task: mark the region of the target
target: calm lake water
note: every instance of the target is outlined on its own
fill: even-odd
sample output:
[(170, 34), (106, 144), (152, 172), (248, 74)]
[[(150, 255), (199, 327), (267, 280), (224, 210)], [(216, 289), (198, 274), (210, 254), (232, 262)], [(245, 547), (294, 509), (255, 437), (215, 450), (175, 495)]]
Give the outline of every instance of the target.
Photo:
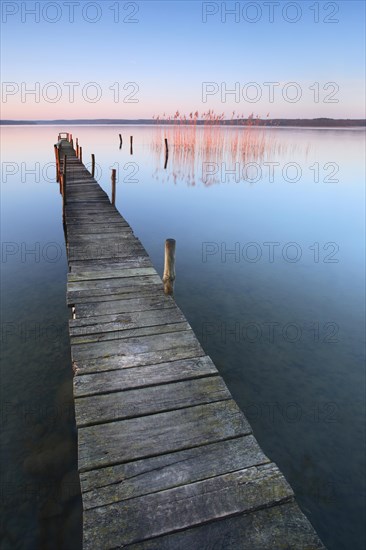
[[(3, 519), (1, 537), (3, 549), (61, 548), (66, 550), (81, 549), (81, 505), (76, 468), (77, 455), (72, 396), (72, 378), (67, 327), (69, 313), (65, 303), (67, 269), (58, 185), (54, 181), (53, 147), (59, 131), (71, 131), (82, 146), (85, 164), (95, 152), (99, 182), (109, 193), (111, 168), (118, 168), (117, 206), (146, 248), (158, 272), (162, 274), (164, 239), (171, 237), (177, 240), (177, 277), (174, 294), (205, 349), (219, 369), (238, 404), (245, 413), (263, 450), (277, 463), (296, 492), (298, 501), (329, 550), (364, 549), (365, 450), (364, 445), (365, 392), (364, 351), (364, 165), (365, 135), (362, 129), (268, 129), (262, 131), (226, 128), (187, 130), (147, 126), (119, 127), (102, 126), (58, 127), (2, 127), (2, 340), (3, 356), (1, 376), (2, 423), (1, 476)], [(164, 170), (163, 136), (168, 135), (170, 155)], [(132, 156), (129, 149), (129, 135), (135, 136)], [(123, 134), (123, 147), (119, 149), (119, 132)]]

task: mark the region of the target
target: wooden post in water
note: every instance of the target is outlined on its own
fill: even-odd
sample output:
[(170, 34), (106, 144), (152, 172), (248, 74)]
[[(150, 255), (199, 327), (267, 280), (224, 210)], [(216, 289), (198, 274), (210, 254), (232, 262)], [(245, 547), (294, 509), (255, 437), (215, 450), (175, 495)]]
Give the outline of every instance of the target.
[(175, 272), (175, 259), (176, 241), (173, 239), (166, 239), (165, 244), (164, 274), (163, 274), (164, 290), (165, 294), (172, 295), (174, 290)]
[(132, 156), (133, 152), (133, 136), (130, 136), (130, 153)]
[(63, 207), (65, 207), (66, 203), (66, 197), (67, 179), (66, 175), (67, 163), (67, 155), (64, 155), (63, 167), (62, 178), (62, 191), (63, 203)]
[(80, 147), (79, 150), (79, 159), (82, 164), (82, 147)]
[(95, 155), (93, 154), (91, 154), (92, 167), (91, 168), (91, 174), (94, 179), (95, 176)]
[(120, 148), (121, 150), (123, 142), (122, 137), (121, 133), (120, 135), (119, 133), (120, 145), (119, 149)]
[(55, 144), (54, 147), (55, 156), (56, 170), (56, 181), (59, 182), (60, 182), (60, 169), (59, 154), (59, 150), (57, 144)]
[(112, 186), (111, 203), (114, 207), (115, 203), (116, 191), (116, 169), (112, 169), (112, 177), (111, 175)]
[(168, 168), (167, 167), (169, 151), (168, 146), (168, 141), (166, 137), (165, 140), (165, 160), (164, 169)]

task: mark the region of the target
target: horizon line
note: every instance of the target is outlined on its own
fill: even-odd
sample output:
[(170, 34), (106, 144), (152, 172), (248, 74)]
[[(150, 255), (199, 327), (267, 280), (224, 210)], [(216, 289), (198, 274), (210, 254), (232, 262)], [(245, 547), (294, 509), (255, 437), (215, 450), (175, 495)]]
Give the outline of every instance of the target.
[(120, 118), (102, 118), (76, 118), (68, 119), (64, 118), (54, 119), (31, 119), (27, 120), (21, 119), (0, 119), (0, 125), (25, 125), (48, 124), (95, 124), (99, 123), (112, 124), (139, 124), (143, 123), (151, 125), (205, 125), (209, 126), (211, 125), (234, 126), (249, 122), (251, 126), (272, 126), (276, 123), (285, 125), (291, 123), (305, 123), (310, 124), (319, 123), (332, 125), (337, 124), (354, 124), (358, 126), (366, 126), (366, 118), (333, 118), (327, 117), (305, 118), (287, 118), (259, 119), (244, 118), (236, 119), (224, 119), (216, 121), (208, 121), (204, 119), (197, 119), (194, 121), (188, 119), (179, 121), (173, 120), (158, 120), (150, 118), (136, 118), (132, 119)]

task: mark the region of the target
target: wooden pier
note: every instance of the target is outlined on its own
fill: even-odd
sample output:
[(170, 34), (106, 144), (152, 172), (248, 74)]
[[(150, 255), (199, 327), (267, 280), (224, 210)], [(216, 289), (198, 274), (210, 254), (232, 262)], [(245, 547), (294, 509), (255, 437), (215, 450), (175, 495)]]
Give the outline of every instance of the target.
[(252, 433), (250, 425), (236, 404), (211, 359), (206, 355), (185, 317), (171, 296), (164, 294), (163, 284), (141, 243), (105, 193), (76, 155), (71, 137), (68, 133), (57, 145), (60, 187), (64, 198), (63, 212), (69, 268), (67, 287), (67, 300), (72, 312), (69, 328), (74, 374), (74, 391), (78, 444), (78, 460), (83, 506), (83, 549), (88, 550), (127, 548), (138, 550), (310, 550), (324, 548), (310, 523), (297, 506), (292, 489), (275, 464), (264, 455)]

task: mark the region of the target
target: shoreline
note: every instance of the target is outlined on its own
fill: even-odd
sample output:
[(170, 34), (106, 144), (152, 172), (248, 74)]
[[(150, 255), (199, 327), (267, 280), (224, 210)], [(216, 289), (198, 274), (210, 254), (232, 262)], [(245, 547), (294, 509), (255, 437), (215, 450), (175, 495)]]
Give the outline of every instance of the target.
[[(202, 126), (206, 127), (213, 126), (241, 127), (270, 128), (309, 128), (313, 129), (328, 128), (333, 129), (356, 128), (366, 128), (366, 119), (335, 119), (317, 118), (315, 119), (273, 119), (270, 123), (266, 120), (260, 121), (256, 121), (256, 124), (248, 124), (243, 120), (234, 122), (230, 120), (220, 122), (216, 124), (208, 124), (207, 121), (198, 120), (195, 126)], [(54, 120), (0, 120), (0, 126), (51, 126), (68, 125), (87, 126), (91, 125), (96, 126), (129, 126), (133, 125), (150, 126), (194, 126), (190, 121), (177, 123), (167, 121), (157, 122), (151, 119), (94, 119), (56, 119)]]

